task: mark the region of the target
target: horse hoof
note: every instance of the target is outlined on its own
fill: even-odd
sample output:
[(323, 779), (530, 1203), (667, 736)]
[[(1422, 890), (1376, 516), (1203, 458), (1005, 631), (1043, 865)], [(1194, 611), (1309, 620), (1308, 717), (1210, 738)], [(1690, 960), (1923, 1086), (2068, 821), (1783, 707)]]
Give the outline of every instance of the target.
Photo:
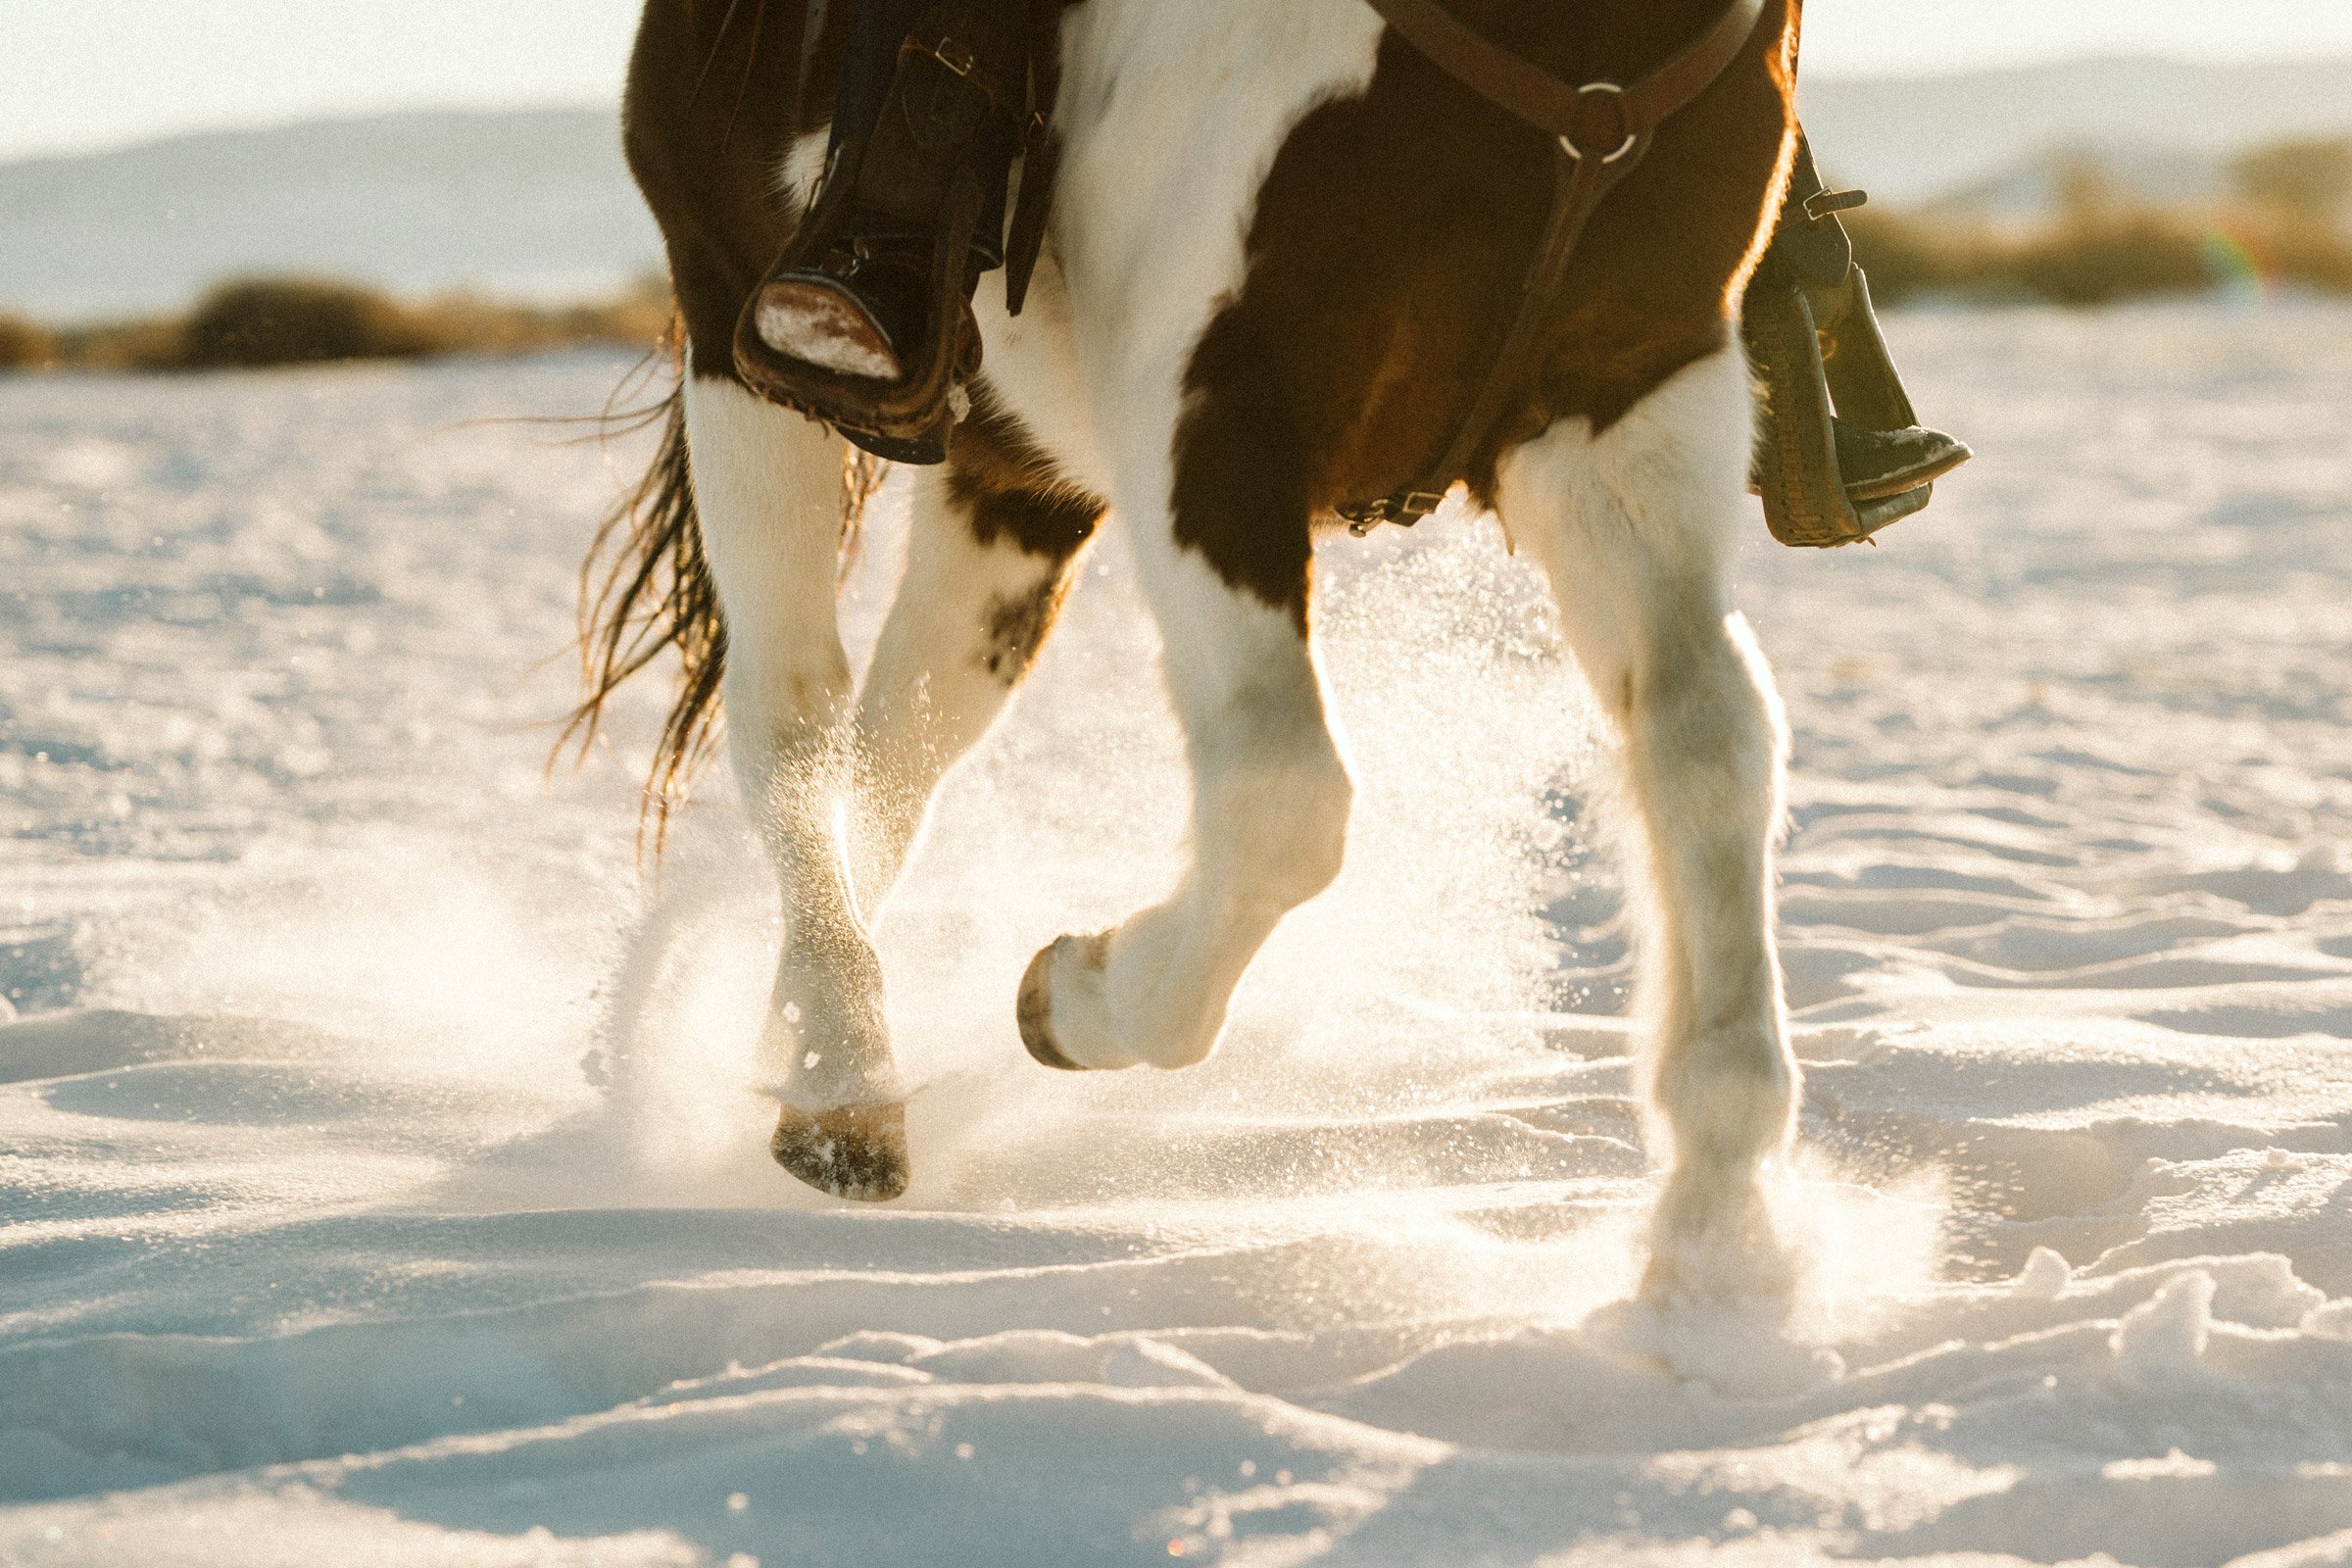
[(1063, 942), (1057, 941), (1040, 950), (1028, 966), (1019, 989), (1016, 1009), (1018, 1027), (1025, 1048), (1035, 1060), (1052, 1069), (1073, 1072), (1088, 1070), (1061, 1051), (1053, 1034), (1051, 971), (1054, 957)]
[(813, 1113), (784, 1105), (769, 1150), (778, 1164), (808, 1185), (837, 1198), (864, 1201), (886, 1201), (903, 1196), (909, 1182), (904, 1104), (893, 1102), (844, 1106)]

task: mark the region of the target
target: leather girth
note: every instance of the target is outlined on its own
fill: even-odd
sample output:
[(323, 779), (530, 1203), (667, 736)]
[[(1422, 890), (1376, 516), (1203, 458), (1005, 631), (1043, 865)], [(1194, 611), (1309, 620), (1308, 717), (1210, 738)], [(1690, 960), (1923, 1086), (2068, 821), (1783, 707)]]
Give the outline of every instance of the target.
[(1348, 503), (1337, 509), (1358, 537), (1387, 521), (1408, 526), (1436, 511), (1450, 486), (1463, 477), (1513, 396), (1522, 393), (1571, 261), (1595, 210), (1622, 179), (1640, 165), (1661, 123), (1698, 98), (1738, 58), (1761, 20), (1765, 0), (1731, 0), (1723, 14), (1692, 43), (1630, 86), (1604, 80), (1573, 85), (1480, 34), (1437, 0), (1366, 0), (1391, 27), (1443, 70), (1498, 106), (1557, 138), (1554, 189), (1543, 237), (1527, 271), (1516, 316), (1450, 445), (1420, 478), (1378, 500)]

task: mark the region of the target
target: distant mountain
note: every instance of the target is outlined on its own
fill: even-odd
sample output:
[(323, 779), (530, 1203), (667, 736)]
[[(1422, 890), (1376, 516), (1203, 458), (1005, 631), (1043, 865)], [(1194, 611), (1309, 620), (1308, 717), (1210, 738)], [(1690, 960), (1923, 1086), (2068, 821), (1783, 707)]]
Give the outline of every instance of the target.
[(2230, 153), (2292, 134), (2352, 134), (2352, 59), (2234, 65), (2209, 65), (2141, 58), (2071, 62), (2022, 69), (1898, 79), (1804, 79), (1799, 109), (1824, 171), (1835, 180), (1861, 185), (1893, 204), (1919, 204), (2023, 167), (2061, 148), (2082, 148), (2122, 169), (2144, 165), (2151, 179), (2164, 180), (2153, 165), (2173, 158), (2181, 172), (2200, 164), (2210, 172)]
[[(416, 294), (463, 286), (540, 299), (603, 292), (660, 262), (659, 239), (627, 177), (609, 107), (466, 113), (422, 112), (182, 137), (103, 154), (0, 164), (0, 306), (58, 320), (176, 308), (222, 274), (256, 270), (326, 271)], [(1966, 192), (1977, 203), (2011, 212), (2044, 201), (2058, 150), (2085, 149), (2154, 194), (2206, 194), (2229, 153), (2290, 133), (2352, 133), (2352, 59), (2235, 67), (2134, 58), (1906, 79), (1806, 79), (1801, 108), (1826, 172), (1901, 206)]]
[(562, 108), (491, 112), (422, 112), (186, 136), (95, 155), (0, 163), (0, 306), (58, 320), (174, 308), (222, 275), (256, 270), (325, 272), (417, 294), (464, 286), (527, 297), (566, 297), (607, 290), (661, 262), (658, 235), (625, 172), (613, 110)]
[(1967, 184), (1939, 192), (1925, 210), (1941, 213), (1965, 213), (2017, 221), (2034, 220), (2055, 212), (2066, 200), (2066, 186), (2078, 172), (2087, 169), (2094, 172), (2100, 188), (2116, 198), (2141, 204), (2168, 206), (2207, 204), (2228, 196), (2232, 182), (2226, 153), (2201, 153), (2125, 143), (2075, 142), (2055, 144)]

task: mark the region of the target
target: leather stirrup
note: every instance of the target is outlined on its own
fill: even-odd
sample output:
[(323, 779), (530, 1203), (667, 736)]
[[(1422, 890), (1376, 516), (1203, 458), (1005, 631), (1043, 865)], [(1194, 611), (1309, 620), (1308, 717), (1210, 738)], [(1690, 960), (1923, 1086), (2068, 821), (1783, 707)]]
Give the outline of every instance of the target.
[[(979, 371), (983, 342), (970, 305), (981, 273), (1004, 261), (1004, 201), (1007, 171), (1026, 125), (1028, 70), (1026, 30), (1000, 0), (941, 0), (927, 10), (904, 44), (880, 124), (869, 142), (842, 146), (811, 210), (777, 264), (754, 290), (736, 326), (736, 370), (760, 395), (834, 426), (857, 445), (887, 460), (922, 465), (944, 462), (949, 433), (971, 407), (964, 384)], [(895, 380), (856, 374), (807, 361), (763, 333), (761, 305), (770, 290), (825, 289), (873, 313), (882, 294), (860, 294), (859, 270), (878, 264), (895, 269), (899, 322), (889, 337), (902, 373)], [(920, 312), (905, 307), (920, 270)]]
[(1791, 284), (1752, 289), (1743, 326), (1753, 360), (1764, 377), (1765, 399), (1755, 473), (1770, 531), (1783, 545), (1831, 549), (1859, 541), (1925, 508), (1933, 497), (1932, 481), (1878, 501), (1857, 504), (1849, 497), (1838, 462), (1828, 376), (1811, 309), (1801, 286)]

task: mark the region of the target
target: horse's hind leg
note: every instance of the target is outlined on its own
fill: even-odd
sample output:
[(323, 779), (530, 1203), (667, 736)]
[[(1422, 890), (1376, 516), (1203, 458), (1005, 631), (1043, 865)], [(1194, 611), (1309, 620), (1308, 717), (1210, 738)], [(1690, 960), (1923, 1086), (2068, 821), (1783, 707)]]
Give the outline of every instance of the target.
[(1647, 1289), (1653, 1297), (1773, 1289), (1776, 1260), (1760, 1175), (1785, 1153), (1791, 1128), (1797, 1070), (1786, 1044), (1780, 976), (1772, 933), (1771, 858), (1780, 818), (1786, 736), (1769, 673), (1745, 624), (1728, 606), (1726, 575), (1748, 463), (1749, 394), (1742, 363), (1729, 351), (1690, 367), (1597, 438), (1583, 420), (1565, 422), (1512, 456), (1502, 468), (1500, 502), (1507, 524), (1547, 568), (1567, 637), (1622, 742), (1624, 772), (1644, 830), (1656, 915), (1648, 961), (1659, 1031), (1650, 1062), (1650, 1099), (1669, 1135), (1672, 1161), (1655, 1225)]
[(842, 497), (842, 443), (816, 422), (762, 402), (729, 378), (690, 375), (685, 391), (691, 468), (707, 557), (721, 601), (728, 637), (724, 694), (731, 758), (745, 807), (778, 872), (785, 918), (779, 966), (760, 1048), (761, 1087), (783, 1102), (772, 1152), (792, 1174), (836, 1196), (885, 1200), (903, 1192), (907, 1178), (903, 1108), (884, 1019), (881, 972), (857, 908), (846, 863), (851, 779), (852, 678), (838, 633), (834, 593)]
[(1186, 734), (1194, 793), (1190, 863), (1170, 897), (1106, 932), (1061, 938), (1038, 955), (1022, 984), (1018, 1018), (1025, 1043), (1039, 1060), (1065, 1069), (1191, 1065), (1211, 1053), (1244, 970), (1285, 913), (1329, 886), (1341, 868), (1351, 787), (1326, 720), (1319, 676), (1306, 640), (1308, 555), (1305, 506), (1246, 461), (1251, 444), (1196, 423), (1188, 432), (1186, 471), (1169, 506), (1163, 443), (1140, 443), (1146, 455), (1128, 470), (1145, 480), (1115, 502), (1130, 525), (1139, 578), (1163, 635), (1166, 682)]
[(892, 888), (918, 833), (940, 776), (987, 730), (1028, 670), (1054, 622), (1075, 563), (1103, 509), (1101, 501), (1007, 471), (1003, 464), (968, 461), (969, 447), (959, 445), (946, 469), (923, 469), (916, 480), (907, 562), (858, 705), (860, 831), (854, 861), (859, 904), (871, 915)]

